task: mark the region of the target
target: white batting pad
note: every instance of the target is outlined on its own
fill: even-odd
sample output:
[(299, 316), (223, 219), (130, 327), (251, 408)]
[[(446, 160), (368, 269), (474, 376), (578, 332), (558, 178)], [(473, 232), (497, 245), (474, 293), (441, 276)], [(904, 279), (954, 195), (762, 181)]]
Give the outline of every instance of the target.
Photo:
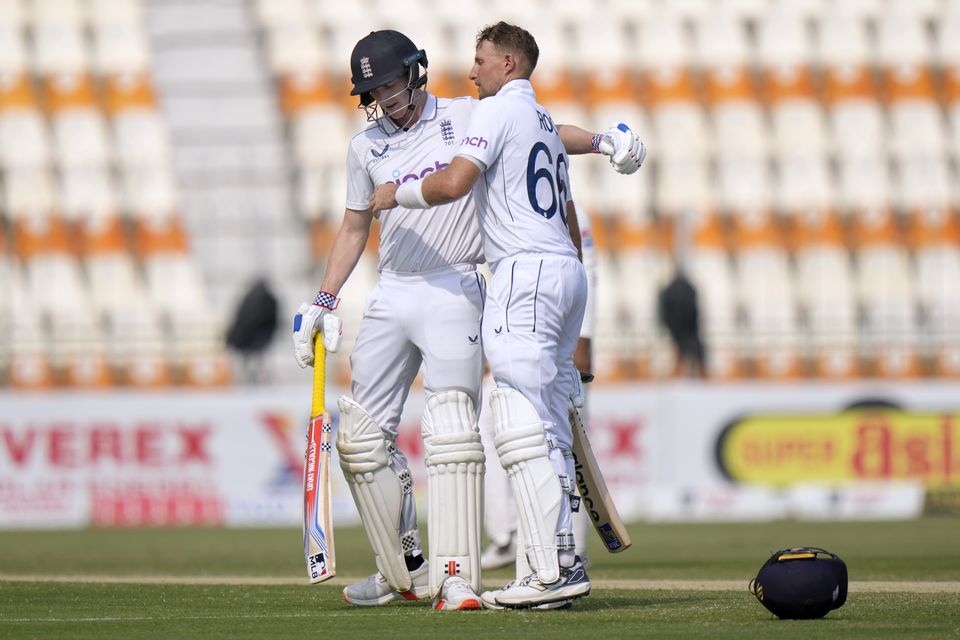
[(518, 391), (506, 388), (498, 388), (491, 393), (490, 401), (493, 412), (496, 436), (495, 441), (501, 464), (508, 474), (517, 504), (520, 523), (519, 533), (527, 549), (530, 561), (542, 582), (551, 583), (559, 580), (559, 567), (556, 528), (561, 509), (561, 501), (566, 499), (557, 473), (548, 457), (548, 450), (542, 422), (533, 405)]
[(432, 395), (427, 402), (422, 424), (422, 433), (425, 450), (425, 464), (428, 476), (429, 565), (430, 590), (432, 597), (438, 593), (444, 580), (450, 576), (459, 575), (468, 582), (476, 593), (480, 592), (480, 558), (484, 465), (485, 459), (472, 400), (463, 391), (447, 391)]
[(400, 523), (404, 488), (401, 480), (389, 464), (388, 444), (380, 428), (363, 408), (350, 398), (342, 396), (338, 399), (340, 419), (336, 443), (342, 470), (349, 486), (375, 555), (377, 567), (392, 588), (400, 592), (409, 590), (412, 585), (411, 577), (406, 565), (400, 537)]

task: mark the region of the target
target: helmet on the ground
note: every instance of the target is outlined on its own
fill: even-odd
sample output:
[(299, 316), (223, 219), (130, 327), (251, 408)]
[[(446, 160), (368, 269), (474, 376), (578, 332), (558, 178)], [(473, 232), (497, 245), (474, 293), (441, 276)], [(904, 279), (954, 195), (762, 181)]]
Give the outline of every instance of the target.
[(847, 597), (848, 580), (846, 564), (835, 554), (815, 547), (800, 547), (781, 550), (773, 554), (761, 568), (756, 578), (751, 581), (749, 589), (766, 608), (778, 617), (784, 619), (805, 619), (822, 618), (831, 610), (841, 608)]
[(384, 85), (405, 74), (408, 76), (408, 89), (420, 88), (426, 84), (426, 75), (421, 76), (420, 65), (426, 70), (428, 63), (426, 53), (423, 49), (419, 49), (406, 35), (393, 30), (383, 30), (372, 32), (357, 42), (351, 55), (351, 81), (354, 85), (350, 95), (360, 95), (361, 104), (367, 107), (373, 100), (370, 91)]

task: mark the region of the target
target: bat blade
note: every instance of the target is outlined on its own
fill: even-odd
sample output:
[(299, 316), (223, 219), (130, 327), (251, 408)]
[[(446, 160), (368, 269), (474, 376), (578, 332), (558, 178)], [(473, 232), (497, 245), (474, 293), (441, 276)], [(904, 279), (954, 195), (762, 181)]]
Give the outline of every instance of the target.
[(570, 405), (570, 419), (573, 432), (573, 451), (577, 485), (581, 498), (581, 508), (585, 508), (592, 524), (609, 552), (614, 553), (622, 552), (631, 546), (632, 541), (615, 505), (604, 480), (577, 409)]
[(303, 540), (308, 577), (311, 584), (317, 584), (335, 576), (336, 570), (331, 503), (331, 424), (325, 409), (325, 352), (322, 342), (322, 336), (318, 333), (315, 345), (316, 360), (314, 364), (313, 399), (310, 422), (308, 427), (304, 466)]

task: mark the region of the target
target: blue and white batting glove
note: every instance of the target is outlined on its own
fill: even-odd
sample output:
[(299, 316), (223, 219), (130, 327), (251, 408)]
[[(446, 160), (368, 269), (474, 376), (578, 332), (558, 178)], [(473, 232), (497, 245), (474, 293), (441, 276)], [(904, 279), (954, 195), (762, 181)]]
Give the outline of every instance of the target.
[(337, 308), (340, 300), (335, 296), (326, 292), (320, 291), (317, 295), (313, 304), (303, 303), (294, 318), (293, 329), (293, 339), (296, 359), (301, 368), (313, 365), (315, 356), (314, 351), (314, 341), (317, 331), (323, 331), (323, 345), (328, 352), (335, 353), (339, 350), (342, 332), (342, 320), (331, 312)]
[(601, 134), (595, 144), (598, 152), (610, 157), (610, 163), (618, 173), (629, 175), (637, 171), (645, 160), (646, 150), (644, 144), (635, 133), (625, 123), (616, 123), (605, 132)]

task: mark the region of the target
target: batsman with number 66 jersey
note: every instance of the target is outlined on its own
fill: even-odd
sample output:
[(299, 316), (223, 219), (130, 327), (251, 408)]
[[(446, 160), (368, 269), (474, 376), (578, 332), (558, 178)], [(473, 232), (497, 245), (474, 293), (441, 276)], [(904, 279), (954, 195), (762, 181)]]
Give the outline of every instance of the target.
[[(420, 210), (403, 206), (381, 213), (379, 280), (366, 302), (352, 358), (351, 396), (339, 398), (340, 419), (336, 440), (340, 463), (376, 557), (377, 573), (343, 590), (347, 603), (366, 607), (433, 596), (435, 610), (479, 609), (480, 514), (485, 460), (476, 422), (482, 367), (480, 324), (486, 286), (475, 267), (483, 258), (473, 198), (467, 198)], [(344, 220), (333, 243), (320, 289), (313, 302), (301, 305), (294, 323), (294, 349), (300, 366), (313, 365), (313, 336), (338, 305), (338, 294), (363, 252), (375, 212), (369, 202), (377, 184), (406, 185), (422, 182), (451, 163), (479, 102), (470, 98), (442, 99), (425, 92), (427, 54), (399, 31), (375, 31), (358, 41), (351, 56), (353, 91), (372, 124), (351, 139), (347, 160), (349, 176)], [(412, 383), (422, 366), (426, 399), (421, 431), (424, 443), (428, 487), (429, 563), (423, 559), (408, 462), (396, 445), (398, 422)], [(634, 133), (617, 129), (598, 135), (573, 127), (563, 127), (564, 143), (575, 153), (604, 152), (618, 171), (627, 173), (636, 166), (629, 153), (636, 147)]]
[[(568, 172), (567, 150), (547, 110), (538, 104), (530, 80), (540, 52), (533, 37), (521, 28), (501, 22), (480, 31), (471, 76), (481, 96), (451, 165), (421, 180), (378, 186), (371, 204), (374, 212), (400, 207), (424, 209), (455, 201), (473, 191), (486, 258), (494, 273), (483, 312), (483, 349), (498, 389), (490, 393), (497, 452), (510, 480), (519, 513), (520, 529), (532, 573), (498, 591), (483, 594), (483, 601), (498, 607), (534, 607), (548, 605), (587, 595), (591, 588), (583, 564), (576, 555), (572, 521), (574, 476), (571, 427), (568, 421), (568, 402), (576, 394), (579, 377), (572, 360), (586, 305), (587, 279), (571, 236), (579, 238)], [(643, 161), (643, 148), (639, 141), (634, 170)]]

